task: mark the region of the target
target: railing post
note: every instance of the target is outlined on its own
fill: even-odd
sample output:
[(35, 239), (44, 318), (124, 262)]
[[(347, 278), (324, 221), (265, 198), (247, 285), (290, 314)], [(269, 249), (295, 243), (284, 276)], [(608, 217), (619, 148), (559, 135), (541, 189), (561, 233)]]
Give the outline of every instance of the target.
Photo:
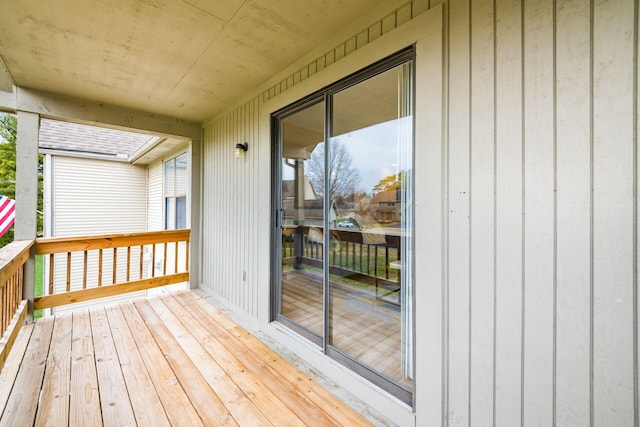
[(191, 149), (191, 186), (190, 197), (191, 201), (190, 220), (190, 230), (191, 228), (190, 241), (186, 244), (188, 245), (189, 259), (190, 285), (190, 289), (196, 289), (200, 287), (201, 244), (201, 194), (202, 170), (203, 166), (202, 153), (203, 136), (198, 140), (192, 138)]
[(35, 293), (35, 244), (31, 246), (29, 253), (29, 258), (24, 266), (23, 285), (23, 293), (22, 298), (28, 300), (28, 307), (25, 319), (28, 322), (33, 321), (33, 314), (34, 310), (33, 308)]

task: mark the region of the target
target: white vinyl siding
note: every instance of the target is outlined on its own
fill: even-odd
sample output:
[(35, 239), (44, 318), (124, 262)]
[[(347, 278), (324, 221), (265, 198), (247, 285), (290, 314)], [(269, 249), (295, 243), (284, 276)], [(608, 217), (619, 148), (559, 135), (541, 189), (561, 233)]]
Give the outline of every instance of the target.
[(163, 164), (161, 160), (148, 166), (148, 181), (147, 204), (148, 213), (147, 222), (147, 229), (150, 231), (158, 231), (163, 229)]
[(53, 237), (106, 234), (146, 231), (147, 227), (147, 189), (146, 168), (134, 166), (126, 163), (69, 157), (55, 156), (53, 172)]
[[(434, 10), (444, 24), (440, 46), (417, 46), (416, 81), (416, 118), (416, 390), (415, 425), (633, 425), (640, 417), (638, 365), (638, 156), (637, 139), (638, 83), (638, 6), (631, 0), (608, 2), (563, 1), (513, 2), (509, 0), (450, 0)], [(270, 149), (269, 114), (279, 98), (291, 102), (331, 82), (326, 76), (340, 75), (351, 59), (367, 56), (367, 46), (385, 46), (386, 34), (352, 53), (342, 47), (340, 60), (331, 52), (332, 62), (300, 60), (300, 70), (282, 74), (272, 85), (205, 125), (202, 215), (202, 285), (241, 312), (265, 321), (269, 308)], [(249, 140), (249, 151), (243, 160), (233, 159), (233, 144)], [(410, 42), (416, 18), (401, 22), (398, 29)], [(444, 53), (436, 62), (421, 59), (442, 45)], [(396, 416), (368, 395), (362, 398), (391, 417)], [(357, 381), (334, 375), (345, 387), (358, 387)], [(304, 347), (282, 336), (282, 340), (304, 355)], [(413, 11), (425, 9), (425, 1), (414, 1)], [(344, 32), (345, 47), (357, 31)]]
[[(53, 237), (113, 234), (147, 231), (147, 182), (146, 169), (125, 163), (70, 157), (53, 156), (52, 180), (53, 190), (52, 204), (53, 212)], [(122, 300), (144, 295), (144, 291), (89, 302), (59, 307), (54, 310), (57, 313), (72, 309)], [(103, 263), (103, 284), (111, 283), (113, 263), (113, 252), (105, 249)], [(87, 277), (87, 286), (97, 285), (97, 253), (91, 252), (89, 258)], [(118, 252), (117, 282), (125, 282), (126, 266), (126, 250)], [(82, 267), (82, 254), (72, 256), (72, 277), (81, 278), (83, 274)], [(66, 276), (56, 273), (54, 285), (55, 292), (63, 292), (65, 288)], [(55, 271), (60, 272), (66, 271), (66, 257), (56, 256)], [(133, 249), (131, 257), (136, 260), (139, 254)], [(134, 266), (133, 277), (137, 277), (139, 273)]]

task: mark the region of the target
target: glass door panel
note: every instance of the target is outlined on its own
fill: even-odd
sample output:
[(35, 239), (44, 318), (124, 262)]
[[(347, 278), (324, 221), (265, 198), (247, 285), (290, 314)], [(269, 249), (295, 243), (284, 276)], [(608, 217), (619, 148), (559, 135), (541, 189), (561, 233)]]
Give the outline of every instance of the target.
[(329, 315), (328, 344), (359, 364), (363, 365), (404, 388), (411, 389), (412, 358), (411, 267), (412, 204), (411, 200), (413, 127), (411, 112), (412, 76), (411, 63), (405, 63), (334, 94), (331, 98), (331, 135), (328, 146), (327, 174), (330, 184), (328, 197), (330, 238), (328, 260)]
[(305, 334), (320, 345), (324, 334), (324, 288), (323, 284), (324, 252), (324, 153), (325, 102), (318, 102), (312, 105), (302, 108), (280, 120), (281, 157), (280, 202), (280, 282), (279, 315), (312, 334)]

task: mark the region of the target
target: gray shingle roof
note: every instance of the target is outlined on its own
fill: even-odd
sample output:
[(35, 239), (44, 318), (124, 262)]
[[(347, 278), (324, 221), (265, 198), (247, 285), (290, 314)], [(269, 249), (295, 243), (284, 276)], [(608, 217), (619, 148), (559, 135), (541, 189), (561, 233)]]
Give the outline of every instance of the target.
[(80, 153), (87, 153), (113, 156), (126, 159), (140, 146), (154, 137), (148, 135), (65, 122), (43, 119), (40, 126), (39, 145), (40, 149), (50, 149)]

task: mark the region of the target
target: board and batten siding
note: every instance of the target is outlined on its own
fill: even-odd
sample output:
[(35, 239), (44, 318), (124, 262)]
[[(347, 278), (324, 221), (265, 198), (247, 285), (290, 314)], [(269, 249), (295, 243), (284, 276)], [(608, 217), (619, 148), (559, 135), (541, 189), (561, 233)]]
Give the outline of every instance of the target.
[[(206, 127), (204, 133), (202, 191), (202, 234), (202, 285), (230, 303), (253, 316), (258, 317), (258, 262), (268, 262), (269, 254), (259, 250), (264, 234), (259, 233), (258, 224), (259, 217), (269, 218), (269, 206), (259, 206), (260, 192), (264, 190), (264, 172), (259, 169), (266, 162), (258, 162), (259, 158), (270, 157), (270, 152), (262, 148), (265, 144), (258, 143), (260, 104), (260, 97), (255, 97)], [(234, 144), (248, 142), (248, 150), (241, 159), (234, 158)], [(260, 259), (266, 257), (267, 261)]]
[[(427, 189), (435, 206), (416, 206), (430, 216), (415, 216), (417, 239), (421, 239), (438, 212), (444, 223), (433, 235), (441, 254), (441, 299), (426, 302), (422, 293), (416, 309), (417, 370), (425, 363), (441, 363), (442, 376), (417, 375), (415, 425), (574, 426), (640, 426), (638, 311), (638, 183), (638, 3), (632, 0), (601, 1), (571, 0), (450, 0), (441, 2), (443, 23), (442, 64), (416, 65), (417, 81), (428, 80), (436, 68), (443, 69), (441, 120), (431, 120), (429, 126), (441, 126), (441, 152), (430, 149), (431, 158), (416, 163), (416, 193)], [(265, 291), (269, 277), (255, 277), (268, 272), (269, 246), (263, 227), (269, 227), (270, 207), (268, 189), (269, 141), (254, 139), (269, 134), (264, 103), (281, 95), (294, 93), (304, 79), (340, 68), (355, 33), (346, 34), (340, 60), (333, 50), (318, 60), (301, 59), (301, 70), (287, 74), (204, 127), (202, 285), (245, 313), (255, 317), (269, 309)], [(399, 31), (410, 32), (413, 16), (435, 6), (418, 0), (400, 8), (391, 20), (386, 16), (367, 30), (370, 36), (393, 20)], [(247, 140), (250, 148), (244, 159), (233, 159), (233, 145)], [(442, 328), (431, 319), (424, 312), (432, 309), (442, 316)], [(431, 345), (442, 348), (440, 359), (425, 355)], [(417, 109), (428, 103), (429, 93), (417, 93)], [(424, 292), (424, 277), (416, 277), (416, 293)], [(440, 395), (424, 387), (429, 380), (436, 384)], [(416, 153), (424, 156), (423, 146), (416, 146)], [(415, 259), (417, 267), (431, 260)], [(416, 145), (434, 143), (421, 139)]]
[[(83, 236), (146, 231), (147, 223), (147, 175), (146, 168), (131, 165), (127, 163), (74, 157), (52, 156), (52, 181), (53, 237)], [(118, 301), (144, 295), (143, 291), (84, 303), (80, 303), (54, 308), (56, 313), (103, 303)], [(87, 274), (89, 286), (97, 284), (97, 254), (90, 253)], [(110, 281), (113, 255), (111, 251), (105, 251), (103, 277)], [(72, 277), (82, 277), (82, 256), (72, 257)], [(126, 268), (123, 264), (127, 257), (118, 252), (118, 281), (125, 281)], [(66, 275), (55, 274), (54, 288), (58, 293), (65, 290)], [(56, 256), (55, 271), (66, 272), (66, 262), (63, 256)], [(138, 271), (132, 271), (134, 277)]]
[(446, 143), (446, 254), (446, 422), (451, 425), (638, 426), (638, 196), (637, 100), (638, 4), (633, 1), (565, 1), (451, 0), (445, 14), (447, 30)]

